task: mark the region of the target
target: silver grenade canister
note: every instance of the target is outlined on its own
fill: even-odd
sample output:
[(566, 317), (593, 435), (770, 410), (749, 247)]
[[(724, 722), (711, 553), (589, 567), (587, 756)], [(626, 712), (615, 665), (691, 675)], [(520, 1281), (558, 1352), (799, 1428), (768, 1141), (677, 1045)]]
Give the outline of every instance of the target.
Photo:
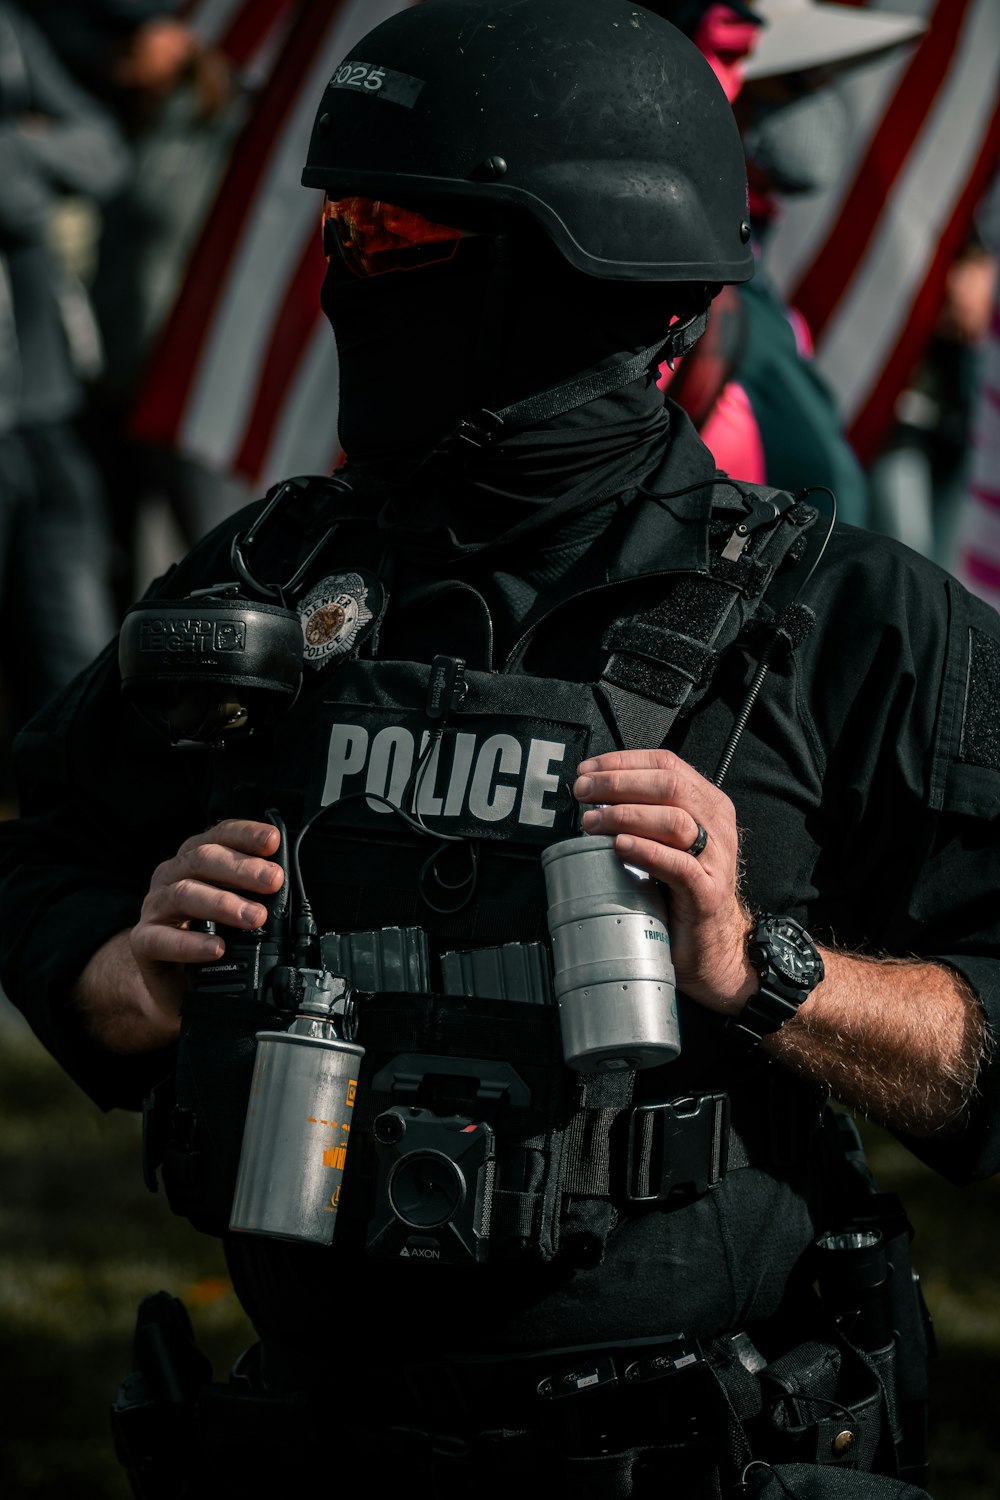
[(338, 1035), (348, 998), (347, 981), (326, 971), (305, 970), (305, 997), (289, 1030), (257, 1032), (257, 1050), (230, 1223), (231, 1230), (286, 1240), (327, 1245), (332, 1242), (349, 1138), (359, 1067), (365, 1049)]
[(624, 864), (615, 852), (613, 837), (581, 835), (546, 848), (541, 855), (548, 897), (548, 925), (552, 944), (555, 988), (566, 1065), (580, 1072), (650, 1068), (673, 1060), (681, 1049), (664, 895), (656, 882), (642, 872)]

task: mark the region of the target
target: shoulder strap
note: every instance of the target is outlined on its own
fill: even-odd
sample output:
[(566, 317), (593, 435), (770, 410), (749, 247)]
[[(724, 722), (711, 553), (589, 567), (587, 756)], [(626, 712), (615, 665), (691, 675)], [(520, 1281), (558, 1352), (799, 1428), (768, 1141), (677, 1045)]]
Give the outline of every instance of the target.
[(602, 639), (602, 647), (611, 653), (597, 688), (609, 706), (626, 745), (662, 746), (680, 712), (708, 686), (719, 657), (754, 615), (779, 567), (787, 560), (796, 561), (804, 547), (804, 534), (814, 522), (818, 513), (786, 492), (759, 486), (746, 486), (734, 516), (731, 491), (719, 489), (720, 500), (714, 510), (729, 514), (727, 520), (713, 523), (709, 574), (684, 573), (669, 581), (664, 597), (652, 607), (612, 623)]

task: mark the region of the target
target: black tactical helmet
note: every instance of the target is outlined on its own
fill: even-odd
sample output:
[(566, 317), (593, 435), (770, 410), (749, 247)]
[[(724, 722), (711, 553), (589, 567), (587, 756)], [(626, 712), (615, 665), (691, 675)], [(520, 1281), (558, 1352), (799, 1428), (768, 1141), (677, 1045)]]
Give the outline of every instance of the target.
[(627, 281), (729, 283), (748, 280), (754, 272), (747, 217), (744, 159), (736, 123), (712, 69), (688, 38), (660, 17), (626, 0), (429, 0), (397, 14), (364, 36), (329, 80), (314, 127), (301, 182), (336, 197), (374, 197), (462, 224), (496, 211), (526, 214), (545, 231), (567, 262), (592, 276)]

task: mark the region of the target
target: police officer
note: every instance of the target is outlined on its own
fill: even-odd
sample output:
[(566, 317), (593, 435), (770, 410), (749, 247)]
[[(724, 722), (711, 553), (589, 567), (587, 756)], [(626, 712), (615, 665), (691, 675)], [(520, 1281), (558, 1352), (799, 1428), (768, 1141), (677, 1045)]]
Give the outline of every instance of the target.
[[(659, 17), (616, 0), (439, 0), (391, 18), (359, 42), (328, 82), (313, 131), (303, 182), (324, 193), (325, 309), (339, 341), (343, 470), (289, 481), (205, 540), (128, 618), (120, 642), (22, 737), (22, 817), (3, 827), (3, 982), (52, 1051), (102, 1106), (146, 1104), (146, 1167), (198, 1229), (223, 1235), (234, 1284), (258, 1338), (229, 1381), (209, 1379), (173, 1299), (152, 1299), (139, 1314), (136, 1367), (116, 1402), (118, 1443), (138, 1493), (215, 1494), (304, 1480), (503, 1494), (527, 1474), (589, 1494), (921, 1495), (922, 1333), (899, 1204), (873, 1188), (837, 1100), (877, 1117), (955, 1181), (997, 1170), (987, 1038), (1000, 996), (994, 891), (1000, 637), (994, 614), (907, 550), (833, 524), (818, 504), (721, 476), (682, 414), (656, 392), (656, 366), (695, 338), (717, 287), (751, 275), (741, 147), (725, 98), (695, 47)], [(552, 1004), (544, 865), (584, 830), (662, 888), (681, 1029), (665, 1063), (631, 1043), (565, 1064), (565, 997)], [(322, 1148), (326, 1238), (304, 1231), (300, 1173), (283, 1168), (277, 1121), (288, 1099)], [(336, 1053), (344, 1087), (328, 1118), (290, 1076), (251, 1085), (254, 1057)], [(296, 1210), (266, 1224), (242, 1212), (241, 1140), (265, 1119), (265, 1212), (291, 1190)], [(646, 973), (611, 975), (610, 1016)], [(398, 389), (402, 352), (420, 376)], [(648, 880), (644, 938), (657, 937)]]

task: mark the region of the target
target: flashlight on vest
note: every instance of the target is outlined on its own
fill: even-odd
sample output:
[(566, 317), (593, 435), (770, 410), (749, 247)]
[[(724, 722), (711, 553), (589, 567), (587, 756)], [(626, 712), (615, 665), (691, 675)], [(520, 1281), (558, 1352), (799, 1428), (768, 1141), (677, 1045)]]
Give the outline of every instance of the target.
[(674, 977), (663, 892), (647, 874), (624, 864), (614, 851), (614, 837), (582, 835), (546, 847), (541, 857), (545, 878), (556, 995), (565, 1061), (568, 1067), (584, 1073), (651, 1068), (675, 1059), (681, 1050)]
[(824, 1235), (816, 1241), (818, 1266), (817, 1279), (822, 1297), (836, 1317), (845, 1336), (860, 1349), (872, 1354), (893, 1344), (893, 1332), (889, 1302), (889, 1268), (881, 1231), (876, 1228), (858, 1228)]

